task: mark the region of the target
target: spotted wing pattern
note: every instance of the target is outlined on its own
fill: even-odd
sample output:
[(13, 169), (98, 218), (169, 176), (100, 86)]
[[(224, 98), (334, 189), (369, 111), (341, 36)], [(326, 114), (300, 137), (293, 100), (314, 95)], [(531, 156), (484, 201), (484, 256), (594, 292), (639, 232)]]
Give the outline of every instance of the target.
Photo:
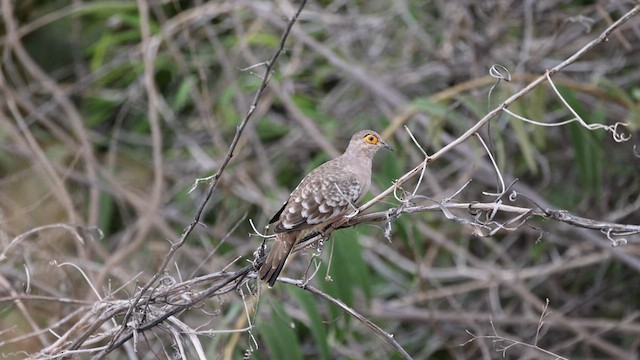
[(276, 233), (292, 231), (315, 227), (321, 224), (329, 222), (349, 212), (357, 201), (362, 195), (364, 189), (355, 174), (350, 173), (340, 166), (340, 162), (323, 164), (328, 166), (321, 166), (309, 174), (292, 193), (280, 214), (280, 221), (275, 228)]

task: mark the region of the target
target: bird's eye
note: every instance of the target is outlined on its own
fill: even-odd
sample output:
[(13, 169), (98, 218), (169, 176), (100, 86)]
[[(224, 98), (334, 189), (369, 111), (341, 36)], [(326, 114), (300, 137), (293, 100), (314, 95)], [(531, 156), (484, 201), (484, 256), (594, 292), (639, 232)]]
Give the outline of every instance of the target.
[(378, 137), (372, 134), (369, 134), (364, 137), (364, 141), (370, 144), (376, 145), (379, 141)]

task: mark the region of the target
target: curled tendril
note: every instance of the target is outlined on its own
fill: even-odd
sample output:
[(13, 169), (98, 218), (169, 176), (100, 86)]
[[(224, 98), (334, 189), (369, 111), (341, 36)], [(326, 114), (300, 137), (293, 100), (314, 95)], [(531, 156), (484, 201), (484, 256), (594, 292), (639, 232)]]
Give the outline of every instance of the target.
[(482, 210), (478, 209), (472, 207), (480, 202), (477, 201), (474, 201), (470, 202), (468, 209), (470, 215), (475, 216), (482, 212), (480, 211)]
[(249, 221), (250, 225), (254, 232), (253, 234), (251, 233), (248, 235), (253, 236), (258, 236), (264, 239), (271, 238), (275, 237), (275, 235), (266, 235), (258, 231), (253, 222), (252, 219), (249, 219)]
[[(395, 199), (399, 202), (404, 205), (408, 204), (411, 200), (411, 197), (406, 195), (410, 194), (402, 187), (400, 186), (395, 186), (393, 190), (393, 194)], [(399, 193), (401, 194), (399, 196), (398, 192)]]
[(612, 134), (614, 141), (619, 142), (617, 143), (625, 142), (631, 139), (631, 137), (632, 137), (630, 133), (625, 134), (624, 132), (618, 129), (620, 126), (624, 127), (628, 127), (629, 123), (617, 122), (613, 125), (607, 127), (607, 130), (612, 132)]
[(173, 277), (169, 276), (163, 276), (165, 277), (161, 278), (159, 282), (163, 285), (166, 286), (171, 286), (176, 284), (177, 282)]
[(616, 247), (622, 245), (626, 245), (628, 242), (626, 238), (622, 238), (616, 239), (612, 236), (616, 236), (616, 235), (613, 230), (614, 229), (608, 228), (605, 233), (604, 229), (603, 231), (606, 235), (608, 240), (611, 241), (613, 247)]
[(243, 354), (243, 360), (248, 360), (252, 358), (253, 350), (254, 349), (246, 349)]
[(544, 231), (543, 229), (539, 227), (533, 226), (530, 225), (530, 228), (534, 229), (532, 230), (538, 231), (538, 236), (536, 240), (535, 239), (535, 244), (537, 244), (541, 242), (544, 235)]
[(491, 76), (497, 79), (502, 80), (509, 82), (511, 81), (511, 75), (507, 68), (505, 66), (498, 64), (493, 64), (490, 69), (489, 72), (490, 76)]
[(513, 202), (517, 200), (517, 196), (518, 196), (517, 192), (515, 190), (511, 192), (508, 197), (509, 201)]

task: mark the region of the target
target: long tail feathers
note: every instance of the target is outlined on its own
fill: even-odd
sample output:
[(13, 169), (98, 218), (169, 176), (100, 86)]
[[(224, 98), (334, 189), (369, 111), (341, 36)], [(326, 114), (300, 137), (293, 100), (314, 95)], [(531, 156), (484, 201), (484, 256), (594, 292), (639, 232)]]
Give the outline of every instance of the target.
[(259, 270), (259, 276), (261, 280), (268, 282), (268, 283), (271, 288), (275, 283), (285, 264), (286, 260), (292, 249), (296, 241), (297, 233), (278, 233), (264, 263)]

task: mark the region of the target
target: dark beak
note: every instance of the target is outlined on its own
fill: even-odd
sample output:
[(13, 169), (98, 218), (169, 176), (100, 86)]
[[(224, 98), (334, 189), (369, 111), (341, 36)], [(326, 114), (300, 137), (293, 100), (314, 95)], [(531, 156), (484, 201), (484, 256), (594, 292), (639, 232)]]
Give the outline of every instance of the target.
[(394, 150), (390, 145), (383, 141), (381, 141), (382, 145), (387, 149), (391, 151), (395, 151)]

